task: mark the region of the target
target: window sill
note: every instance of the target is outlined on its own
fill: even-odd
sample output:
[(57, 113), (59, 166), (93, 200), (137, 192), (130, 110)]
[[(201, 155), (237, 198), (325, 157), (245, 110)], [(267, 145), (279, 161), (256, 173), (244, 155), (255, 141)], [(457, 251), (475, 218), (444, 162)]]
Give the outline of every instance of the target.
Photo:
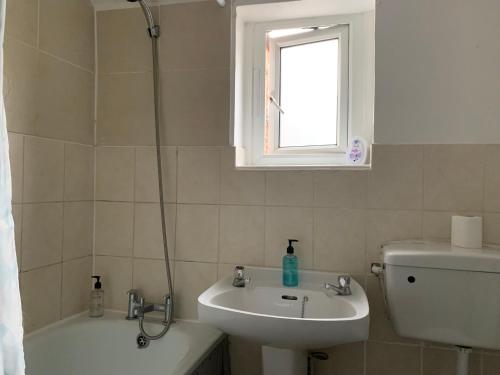
[(354, 165), (345, 163), (347, 164), (323, 165), (252, 165), (236, 166), (235, 169), (242, 171), (278, 171), (311, 170), (309, 171), (318, 170), (331, 170), (354, 171), (364, 171), (371, 170), (371, 164)]

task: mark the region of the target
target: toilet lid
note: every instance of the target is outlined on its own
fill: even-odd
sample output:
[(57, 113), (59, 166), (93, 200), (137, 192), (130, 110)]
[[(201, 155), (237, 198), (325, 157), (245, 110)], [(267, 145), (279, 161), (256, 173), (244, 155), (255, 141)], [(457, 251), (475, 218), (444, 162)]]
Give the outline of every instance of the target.
[(500, 247), (487, 246), (477, 249), (470, 249), (455, 247), (448, 243), (442, 243), (418, 241), (412, 242), (404, 241), (406, 242), (393, 242), (382, 246), (383, 252), (383, 262), (387, 265), (443, 269), (468, 271), (500, 273)]

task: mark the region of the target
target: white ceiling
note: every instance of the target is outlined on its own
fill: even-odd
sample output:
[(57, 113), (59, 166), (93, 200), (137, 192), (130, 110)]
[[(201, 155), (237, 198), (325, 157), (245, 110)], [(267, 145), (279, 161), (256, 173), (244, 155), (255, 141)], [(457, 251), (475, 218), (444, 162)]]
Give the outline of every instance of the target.
[[(290, 14), (290, 18), (297, 14), (303, 17), (311, 13), (330, 14), (328, 15), (338, 14), (359, 13), (369, 11), (375, 9), (375, 0), (298, 0), (294, 1), (278, 0), (232, 0), (238, 5), (259, 3), (263, 1), (269, 4), (262, 4), (252, 7), (252, 11), (248, 10), (248, 16), (251, 20), (251, 13), (259, 14), (262, 19), (262, 12), (266, 12), (266, 7), (273, 3), (283, 1), (283, 3), (274, 5), (280, 7), (280, 16), (283, 15)], [(104, 10), (126, 8), (137, 7), (138, 3), (131, 3), (126, 0), (91, 0), (96, 10)], [(214, 0), (150, 0), (152, 4), (166, 4), (183, 3), (205, 1), (216, 1)], [(230, 0), (226, 1), (230, 4)]]
[[(242, 6), (238, 8), (238, 15), (242, 17), (245, 21), (270, 21), (276, 19), (275, 15), (279, 13), (280, 19), (288, 19), (310, 17), (315, 17), (325, 15), (336, 15), (368, 12), (375, 10), (375, 0), (298, 0), (282, 2), (274, 0), (268, 0), (267, 4), (256, 4), (249, 6)], [(242, 5), (246, 2), (250, 2), (255, 0), (235, 0)]]
[[(126, 0), (91, 0), (93, 5), (96, 10), (104, 10), (117, 9), (138, 7), (138, 4), (129, 2)], [(150, 3), (155, 5), (164, 4), (187, 3), (191, 2), (210, 1), (216, 1), (214, 0), (150, 0)]]

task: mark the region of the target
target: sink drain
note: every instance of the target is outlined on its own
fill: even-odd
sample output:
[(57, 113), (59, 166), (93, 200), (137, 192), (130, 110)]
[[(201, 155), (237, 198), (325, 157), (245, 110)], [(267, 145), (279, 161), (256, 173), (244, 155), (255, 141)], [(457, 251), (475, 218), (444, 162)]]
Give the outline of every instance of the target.
[(151, 341), (141, 334), (139, 334), (136, 339), (137, 347), (140, 349), (144, 349), (148, 347), (150, 342)]

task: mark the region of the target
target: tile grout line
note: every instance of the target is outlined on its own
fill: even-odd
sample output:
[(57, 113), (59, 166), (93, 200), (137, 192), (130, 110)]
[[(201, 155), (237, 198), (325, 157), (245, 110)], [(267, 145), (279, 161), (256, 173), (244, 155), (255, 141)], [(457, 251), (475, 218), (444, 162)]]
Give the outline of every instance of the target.
[(41, 3), (40, 5), (41, 0), (37, 0), (37, 35), (36, 44), (36, 48), (37, 52), (39, 50), (40, 42), (40, 15)]
[(19, 266), (19, 271), (23, 270), (22, 269), (23, 257), (23, 250), (22, 252), (23, 244), (24, 230), (23, 226), (24, 220), (24, 196), (25, 164), (25, 138), (26, 137), (22, 136), (22, 159), (21, 163), (22, 165), (21, 188), (21, 193), (20, 191), (21, 197), (21, 235), (19, 247), (21, 248), (17, 250), (20, 251), (20, 260), (21, 264), (17, 266)]
[(218, 229), (217, 238), (217, 251), (216, 258), (217, 280), (219, 279), (219, 275), (221, 271), (220, 260), (220, 249), (222, 233), (221, 229), (222, 223), (221, 211), (222, 205), (221, 206), (222, 198), (222, 177), (223, 169), (222, 165), (223, 161), (222, 152), (219, 152), (219, 175), (218, 198), (218, 207), (217, 211), (218, 219), (217, 231)]
[(133, 192), (132, 197), (133, 197), (132, 208), (132, 224), (131, 249), (131, 264), (132, 268), (131, 277), (131, 287), (134, 288), (135, 264), (135, 237), (136, 215), (136, 205), (135, 198), (136, 194), (135, 187), (136, 175), (137, 171), (136, 169), (137, 165), (136, 161), (137, 159), (137, 155), (136, 148), (133, 148), (134, 157), (133, 158), (133, 171), (132, 188)]
[(27, 138), (29, 138), (53, 142), (61, 142), (67, 144), (76, 145), (90, 148), (95, 146), (92, 144), (88, 144), (74, 141), (56, 138), (53, 138), (42, 136), (31, 134), (27, 134), (16, 131), (10, 130), (8, 130), (8, 133), (19, 135), (21, 135)]
[(59, 319), (62, 319), (63, 313), (63, 300), (64, 292), (63, 294), (64, 282), (64, 269), (63, 265), (64, 255), (64, 234), (66, 229), (65, 222), (65, 201), (64, 203), (66, 192), (66, 166), (67, 160), (66, 156), (67, 148), (66, 144), (64, 144), (63, 149), (63, 167), (62, 190), (62, 202), (57, 204), (61, 204), (62, 208), (62, 213), (61, 220), (62, 218), (61, 228), (62, 228), (60, 241), (61, 245), (60, 256), (61, 267), (60, 290), (60, 314)]

